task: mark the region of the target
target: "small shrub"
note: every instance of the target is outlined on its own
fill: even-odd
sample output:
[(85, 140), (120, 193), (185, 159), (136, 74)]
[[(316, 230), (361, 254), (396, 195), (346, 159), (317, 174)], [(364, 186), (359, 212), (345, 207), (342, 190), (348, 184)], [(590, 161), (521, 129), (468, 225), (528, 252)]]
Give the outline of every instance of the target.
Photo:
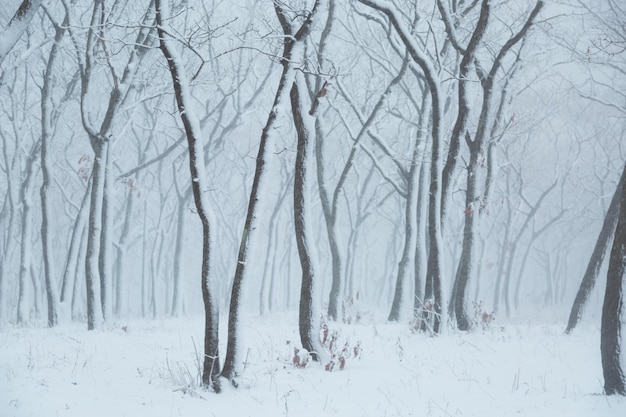
[(485, 311), (483, 307), (482, 301), (473, 301), (473, 308), (474, 312), (471, 325), (472, 329), (481, 328), (484, 330), (486, 330), (490, 328), (495, 319), (495, 313), (493, 310), (490, 312)]
[(425, 300), (421, 303), (420, 307), (414, 310), (414, 317), (411, 323), (411, 331), (414, 333), (418, 333), (425, 332), (431, 334), (435, 333), (433, 331), (434, 319), (436, 314), (435, 309), (434, 299), (430, 298)]
[(308, 365), (311, 359), (310, 353), (306, 349), (294, 347), (294, 354), (292, 360), (293, 365), (297, 368), (306, 368)]
[(324, 366), (325, 370), (331, 372), (344, 369), (348, 360), (356, 359), (361, 357), (362, 350), (360, 341), (353, 345), (351, 345), (347, 339), (340, 349), (341, 344), (339, 341), (339, 333), (336, 331), (330, 331), (327, 324), (324, 322), (321, 327), (320, 335), (320, 339), (324, 347), (330, 355), (329, 361)]

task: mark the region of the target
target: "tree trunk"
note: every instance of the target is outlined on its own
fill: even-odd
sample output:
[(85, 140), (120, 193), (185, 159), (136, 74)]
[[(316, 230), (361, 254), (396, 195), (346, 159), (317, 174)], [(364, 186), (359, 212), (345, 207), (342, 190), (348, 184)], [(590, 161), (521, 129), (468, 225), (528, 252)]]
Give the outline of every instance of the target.
[(474, 244), (476, 232), (476, 226), (479, 214), (478, 212), (480, 203), (477, 191), (477, 177), (479, 165), (478, 159), (481, 151), (480, 143), (474, 143), (470, 148), (470, 161), (467, 170), (467, 181), (464, 232), (462, 250), (458, 269), (455, 281), (455, 289), (454, 310), (458, 329), (464, 331), (470, 329), (470, 322), (465, 303), (468, 283), (470, 279), (474, 265)]
[(430, 246), (427, 270), (427, 280), (431, 280), (434, 298), (434, 332), (438, 334), (440, 330), (443, 298), (441, 283), (441, 278), (443, 274), (443, 249), (441, 216), (442, 168), (442, 146), (443, 100), (440, 81), (438, 77), (438, 72), (430, 58), (420, 49), (416, 48), (416, 44), (407, 28), (403, 26), (396, 12), (386, 6), (370, 0), (359, 0), (360, 2), (380, 11), (386, 15), (405, 46), (408, 53), (422, 70), (431, 96), (432, 115), (431, 132), (432, 136), (431, 163), (431, 170), (429, 192), (429, 234)]
[[(504, 222), (505, 229), (503, 238), (499, 253), (497, 258), (498, 262), (496, 273), (496, 280), (493, 301), (493, 310), (495, 313), (499, 313), (502, 290), (502, 285), (507, 262), (508, 264), (508, 257), (512, 256), (511, 251), (511, 240), (512, 228), (513, 210), (511, 200), (511, 198), (507, 198), (506, 200), (505, 210), (506, 216)], [(506, 195), (510, 196), (512, 192), (511, 181), (511, 175), (506, 175)]]
[(620, 206), (621, 190), (626, 180), (626, 171), (625, 169), (619, 180), (618, 185), (610, 203), (600, 233), (598, 237), (586, 270), (572, 307), (565, 332), (568, 334), (575, 328), (582, 316), (583, 312), (592, 290), (597, 280), (604, 257), (611, 243), (611, 240), (618, 221), (618, 215), (620, 211)]
[(428, 251), (427, 243), (428, 203), (428, 198), (427, 191), (429, 180), (428, 175), (427, 164), (422, 162), (420, 169), (420, 173), (418, 197), (418, 203), (416, 215), (417, 233), (415, 261), (415, 282), (413, 306), (414, 318), (420, 317), (424, 304), (425, 297), (424, 292), (424, 287), (427, 267)]
[[(58, 323), (57, 303), (58, 298), (53, 260), (54, 259), (50, 242), (50, 211), (49, 192), (51, 175), (48, 156), (52, 135), (53, 125), (58, 114), (58, 110), (54, 110), (51, 98), (51, 92), (53, 80), (53, 75), (52, 71), (57, 57), (61, 40), (66, 30), (57, 26), (55, 30), (54, 42), (51, 49), (45, 71), (41, 96), (41, 164), (43, 180), (40, 190), (42, 221), (41, 227), (42, 253), (44, 264), (44, 278), (46, 286), (47, 299), (48, 323), (50, 327), (54, 326)], [(65, 27), (69, 23), (67, 15), (63, 23)]]
[(155, 0), (157, 28), (160, 44), (160, 48), (167, 61), (172, 78), (178, 110), (184, 126), (189, 148), (189, 162), (192, 190), (196, 208), (202, 224), (203, 236), (203, 243), (201, 277), (201, 283), (205, 312), (204, 358), (203, 365), (202, 380), (204, 385), (213, 387), (216, 392), (220, 391), (218, 376), (220, 372), (219, 350), (218, 317), (218, 305), (210, 285), (211, 255), (212, 247), (211, 222), (212, 216), (206, 192), (209, 188), (207, 181), (206, 170), (203, 157), (203, 145), (198, 122), (189, 103), (188, 82), (181, 60), (177, 52), (169, 43), (167, 32), (164, 28), (164, 21), (169, 18), (167, 1)]
[(85, 271), (87, 298), (87, 312), (88, 330), (92, 330), (96, 328), (101, 320), (101, 304), (96, 302), (99, 287), (95, 286), (102, 282), (99, 275), (100, 271), (98, 265), (101, 239), (102, 215), (102, 207), (104, 188), (104, 172), (103, 147), (101, 143), (94, 142), (96, 145), (94, 150), (95, 154), (92, 178), (92, 185), (89, 215), (87, 249)]
[(42, 0), (23, 0), (18, 9), (8, 24), (0, 34), (0, 38), (4, 41), (0, 43), (0, 65), (25, 31), (37, 12), (42, 3)]
[(303, 109), (303, 104), (297, 76), (291, 90), (291, 105), (298, 138), (294, 182), (294, 217), (295, 233), (302, 272), (302, 276), (299, 309), (299, 330), (301, 343), (304, 349), (310, 352), (313, 360), (320, 361), (321, 347), (317, 333), (318, 312), (315, 307), (314, 296), (314, 287), (316, 276), (316, 265), (315, 246), (310, 232), (312, 231), (310, 184), (310, 174), (312, 162), (311, 156), (314, 142), (309, 139), (314, 128), (310, 128), (312, 120), (307, 121)]
[(74, 276), (75, 276), (73, 287), (71, 305), (71, 316), (73, 320), (80, 317), (84, 318), (84, 313), (83, 308), (84, 304), (82, 301), (81, 293), (78, 291), (82, 290), (81, 285), (83, 281), (78, 278), (85, 274), (85, 264), (79, 261), (82, 259), (86, 259), (86, 253), (87, 247), (86, 243), (88, 239), (88, 229), (85, 225), (81, 223), (81, 227), (79, 247), (77, 262), (75, 264)]
[(79, 255), (81, 248), (83, 232), (85, 228), (87, 210), (86, 210), (88, 198), (91, 193), (91, 188), (92, 178), (90, 177), (78, 212), (75, 219), (67, 257), (63, 276), (60, 297), (60, 302), (64, 304), (67, 300), (70, 283), (69, 283), (74, 271), (74, 275), (73, 283), (77, 279), (79, 275), (75, 273), (77, 269), (76, 264), (82, 259)]
[[(275, 272), (276, 255), (278, 244), (279, 225), (277, 222), (280, 214), (280, 210), (285, 199), (288, 194), (289, 187), (287, 184), (280, 193), (270, 218), (269, 227), (269, 234), (267, 243), (267, 247), (265, 255), (266, 262), (264, 263), (261, 287), (259, 295), (259, 303), (260, 315), (264, 315), (266, 311), (266, 307), (272, 303), (268, 301), (273, 297), (273, 279)], [(287, 181), (288, 185), (291, 181)], [(268, 285), (270, 288), (268, 291)]]
[(38, 156), (40, 149), (40, 143), (36, 143), (31, 153), (26, 162), (23, 182), (20, 188), (20, 199), (22, 207), (21, 236), (20, 266), (19, 273), (17, 315), (17, 323), (22, 324), (28, 320), (28, 307), (25, 302), (26, 292), (26, 283), (31, 271), (32, 247), (32, 226), (33, 220), (31, 211), (32, 207), (33, 169), (34, 162)]
[(184, 262), (182, 262), (183, 250), (184, 226), (184, 214), (186, 209), (188, 194), (184, 192), (184, 196), (179, 194), (178, 199), (179, 197), (177, 212), (177, 229), (174, 259), (174, 275), (173, 290), (171, 314), (172, 317), (178, 317), (182, 314), (183, 300), (184, 293), (182, 288), (182, 283), (184, 272)]
[(283, 53), (281, 61), (283, 68), (273, 105), (262, 133), (256, 163), (255, 174), (249, 200), (247, 214), (239, 250), (237, 263), (230, 301), (228, 329), (228, 343), (222, 376), (229, 380), (235, 385), (236, 369), (238, 363), (239, 349), (238, 323), (241, 306), (243, 283), (249, 274), (248, 256), (258, 220), (258, 214), (260, 201), (264, 200), (267, 183), (266, 166), (272, 157), (275, 131), (278, 116), (282, 109), (282, 105), (286, 102), (295, 74), (293, 63), (296, 58), (301, 59), (299, 55), (303, 50), (294, 53), (294, 47), (307, 35), (320, 0), (316, 0), (315, 5), (305, 21), (297, 32), (293, 32), (291, 25), (278, 2), (274, 3), (275, 10), (285, 35)]
[[(624, 304), (624, 286), (626, 279), (626, 182), (622, 182), (620, 193), (620, 207), (613, 245), (611, 250), (605, 295), (602, 313), (601, 336), (601, 352), (604, 381), (604, 388), (606, 395), (626, 395), (626, 378), (623, 367), (626, 362), (622, 350), (625, 337), (622, 330), (626, 316), (626, 312)], [(625, 165), (622, 177), (626, 176), (626, 167)]]
[(100, 294), (102, 314), (104, 320), (110, 320), (112, 313), (112, 302), (111, 298), (112, 290), (112, 241), (111, 218), (110, 214), (111, 208), (111, 184), (112, 180), (110, 151), (111, 145), (110, 141), (103, 142), (103, 150), (102, 154), (104, 159), (103, 168), (103, 191), (101, 197), (102, 201), (101, 206), (101, 216), (100, 220), (101, 224), (99, 252), (98, 255), (98, 267), (100, 279)]
[[(490, 13), (490, 2), (487, 0), (482, 0), (480, 15), (475, 28), (465, 50), (461, 51), (463, 57), (459, 65), (458, 88), (458, 107), (457, 118), (451, 135), (449, 147), (445, 165), (442, 172), (442, 190), (441, 217), (445, 220), (448, 202), (450, 194), (450, 187), (452, 179), (456, 166), (462, 138), (465, 136), (470, 110), (467, 94), (467, 86), (471, 81), (469, 75), (473, 65), (476, 51), (486, 30)], [(440, 0), (437, 4), (446, 25), (449, 39), (455, 42), (454, 36), (451, 30), (452, 23), (448, 20), (448, 14)]]
[(124, 222), (122, 228), (122, 233), (118, 243), (116, 246), (115, 273), (113, 279), (115, 299), (114, 306), (114, 313), (116, 317), (120, 317), (125, 308), (124, 307), (126, 303), (125, 297), (126, 293), (124, 275), (125, 257), (127, 250), (127, 244), (130, 231), (131, 220), (134, 213), (133, 207), (134, 205), (134, 197), (132, 189), (129, 189), (127, 197), (126, 207), (124, 211)]
[(424, 153), (420, 151), (420, 145), (423, 149), (423, 143), (419, 142), (415, 144), (411, 166), (409, 171), (406, 203), (405, 210), (405, 235), (403, 252), (400, 262), (399, 261), (394, 295), (388, 321), (398, 321), (400, 318), (401, 306), (404, 295), (404, 284), (410, 271), (411, 262), (414, 262), (417, 233), (417, 227), (418, 195), (419, 168), (420, 162), (418, 157)]

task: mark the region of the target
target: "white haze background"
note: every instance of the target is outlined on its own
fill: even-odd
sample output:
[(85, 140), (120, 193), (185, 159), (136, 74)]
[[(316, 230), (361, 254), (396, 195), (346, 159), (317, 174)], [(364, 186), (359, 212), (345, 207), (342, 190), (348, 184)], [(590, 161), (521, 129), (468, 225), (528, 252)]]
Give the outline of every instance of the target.
[[(599, 320), (607, 266), (603, 269), (580, 327), (569, 337), (563, 334), (567, 316), (625, 159), (623, 94), (626, 78), (601, 62), (605, 57), (592, 52), (604, 36), (590, 13), (575, 5), (549, 1), (524, 51), (525, 62), (514, 83), (515, 98), (507, 112), (514, 122), (501, 147), (499, 187), (486, 224), (498, 224), (496, 231), (484, 226), (486, 254), (480, 285), (470, 284), (470, 300), (483, 301), (485, 311), (492, 309), (496, 262), (505, 244), (502, 237), (507, 195), (517, 214), (529, 211), (516, 187), (522, 187), (523, 198), (532, 203), (555, 181), (559, 184), (538, 213), (537, 228), (565, 210), (561, 220), (533, 242), (525, 234), (514, 265), (519, 269), (527, 244), (534, 244), (521, 273), (520, 304), (508, 319), (502, 309), (489, 327), (464, 334), (448, 328), (438, 338), (412, 332), (409, 321), (412, 289), (408, 279), (402, 320), (394, 325), (385, 321), (393, 294), (397, 264), (402, 250), (404, 200), (396, 195), (380, 202), (390, 189), (381, 178), (374, 187), (365, 183), (372, 161), (362, 155), (342, 199), (341, 238), (355, 260), (348, 268), (361, 298), (348, 313), (361, 318), (358, 324), (328, 324), (342, 345), (362, 347), (358, 357), (349, 359), (344, 370), (329, 372), (314, 363), (303, 369), (293, 367), (293, 347), (298, 347), (297, 306), (300, 274), (293, 236), (291, 190), (286, 195), (273, 230), (268, 222), (283, 187), (291, 187), (295, 134), (287, 116), (273, 136), (274, 165), (268, 169), (265, 205), (255, 234), (261, 240), (273, 235), (274, 243), (261, 243), (250, 257), (254, 278), (246, 281), (245, 316), (241, 323), (245, 363), (239, 387), (217, 395), (199, 388), (203, 329), (199, 279), (201, 228), (188, 198), (184, 212), (184, 248), (181, 258), (183, 303), (178, 316), (170, 319), (174, 262), (175, 221), (180, 191), (188, 186), (189, 178), (184, 141), (168, 159), (141, 172), (132, 183), (117, 181), (114, 185), (116, 212), (114, 235), (121, 234), (126, 198), (135, 198), (131, 233), (124, 245), (124, 295), (121, 315), (94, 332), (86, 332), (84, 306), (79, 302), (73, 323), (69, 305), (62, 305), (60, 327), (45, 328), (45, 303), (41, 284), (28, 296), (30, 321), (17, 327), (12, 318), (0, 322), (0, 417), (81, 416), (486, 416), (625, 416), (626, 400), (604, 396), (599, 347)], [(221, 311), (220, 340), (225, 343), (227, 305), (260, 133), (274, 94), (280, 67), (268, 56), (276, 52), (279, 40), (274, 39), (278, 24), (269, 5), (242, 1), (217, 3), (209, 26), (219, 27), (237, 16), (238, 20), (223, 27), (210, 55), (218, 56), (246, 37), (250, 49), (229, 53), (207, 64), (190, 94), (200, 110), (217, 108), (224, 92), (241, 83), (228, 103), (227, 115), (214, 131), (213, 118), (202, 127), (207, 137), (227, 132), (208, 165), (207, 194), (216, 216), (214, 264)], [(3, 157), (0, 193), (17, 196), (23, 166), (37, 132), (38, 90), (28, 71), (40, 77), (49, 46), (37, 30), (51, 28), (40, 15), (31, 26), (28, 44), (23, 37), (0, 68), (6, 78), (0, 96), (4, 109), (18, 109), (12, 131), (3, 112)], [(113, 151), (117, 176), (158, 155), (181, 137), (162, 57), (155, 49), (141, 65), (142, 88), (117, 123)], [(386, 35), (353, 17), (334, 24), (338, 31), (330, 55), (354, 101), (367, 113), (401, 63), (385, 46)], [(91, 168), (84, 158), (93, 154), (78, 119), (77, 102), (67, 103), (51, 144), (55, 171), (53, 190), (55, 267), (60, 275), (65, 261), (67, 244), (85, 189), (84, 170)], [(379, 133), (398, 138), (388, 146), (407, 169), (416, 132), (409, 122), (388, 114), (376, 123)], [(351, 144), (338, 115), (327, 123), (339, 132), (328, 145), (327, 179), (333, 188)], [(325, 305), (330, 287), (330, 265), (319, 201), (312, 208), (321, 269), (317, 300)], [(357, 132), (360, 125), (334, 85), (322, 107), (335, 106)], [(59, 64), (57, 98), (74, 71), (70, 42), (64, 41), (65, 59)], [(454, 192), (448, 232), (460, 240), (463, 196)], [(458, 241), (448, 240), (444, 297), (448, 298)], [(414, 121), (417, 115), (403, 95), (388, 97), (390, 111), (397, 109)], [(6, 279), (2, 311), (15, 311), (17, 281)], [(365, 210), (376, 206), (359, 227), (356, 240), (349, 239), (356, 209)], [(0, 5), (0, 26), (4, 27), (19, 2), (11, 0)], [(5, 277), (17, 275), (20, 257), (15, 253), (2, 266)], [(360, 48), (369, 48), (390, 64), (371, 64)], [(205, 24), (202, 13), (188, 14), (187, 29)], [(89, 97), (96, 102), (106, 94), (106, 71), (100, 72), (102, 88)], [(40, 213), (33, 209), (34, 248), (38, 248)], [(33, 249), (33, 275), (42, 275), (39, 249)], [(400, 181), (392, 163), (378, 155), (390, 178)], [(531, 2), (507, 2), (511, 12), (527, 10)], [(198, 68), (191, 52), (184, 51), (189, 73)], [(267, 283), (259, 300), (265, 266), (276, 282)], [(609, 58), (610, 63), (624, 69), (624, 52)], [(593, 99), (621, 103), (622, 111)], [(5, 219), (0, 234), (13, 236)], [(242, 112), (229, 128), (229, 113)], [(141, 279), (149, 279), (153, 302)], [(605, 1), (588, 2), (601, 11)], [(357, 208), (357, 197), (371, 204)], [(79, 280), (76, 293), (84, 293), (84, 283)], [(265, 315), (259, 315), (260, 303), (266, 303)], [(587, 62), (574, 52), (589, 53)], [(454, 189), (463, 189), (462, 174)], [(260, 86), (260, 94), (246, 106)], [(512, 218), (516, 228), (524, 220)], [(88, 11), (90, 4), (75, 5)], [(50, 10), (61, 17), (50, 1)]]

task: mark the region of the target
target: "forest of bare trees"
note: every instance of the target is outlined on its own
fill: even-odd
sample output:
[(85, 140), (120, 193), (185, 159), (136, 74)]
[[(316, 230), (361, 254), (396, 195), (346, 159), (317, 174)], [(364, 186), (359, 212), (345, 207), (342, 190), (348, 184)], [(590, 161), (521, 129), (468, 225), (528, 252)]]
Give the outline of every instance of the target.
[[(433, 336), (451, 329), (470, 332), (486, 320), (518, 321), (552, 317), (571, 333), (585, 314), (598, 316), (602, 303), (602, 352), (619, 352), (623, 308), (626, 132), (626, 9), (616, 0), (591, 1), (387, 0), (204, 1), (12, 0), (0, 4), (0, 321), (22, 325), (82, 322), (91, 330), (127, 317), (162, 317), (205, 314), (203, 383), (219, 392), (221, 376), (235, 385), (245, 357), (239, 322), (247, 316), (290, 310), (298, 311), (300, 344), (317, 361), (328, 360), (317, 334), (324, 321), (359, 320), (351, 308), (355, 303)], [(605, 392), (624, 394), (624, 373), (618, 370)], [(226, 332), (219, 329), (220, 316), (229, 318)], [(621, 359), (608, 355), (613, 371)], [(220, 353), (220, 333), (228, 342)]]

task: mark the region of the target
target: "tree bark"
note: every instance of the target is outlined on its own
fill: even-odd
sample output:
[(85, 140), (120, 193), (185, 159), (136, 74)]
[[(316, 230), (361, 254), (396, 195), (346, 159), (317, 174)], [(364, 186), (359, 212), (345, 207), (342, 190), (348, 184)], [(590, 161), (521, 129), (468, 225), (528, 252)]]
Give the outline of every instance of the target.
[(577, 325), (581, 318), (592, 290), (596, 282), (606, 253), (610, 245), (618, 220), (620, 209), (621, 190), (626, 180), (626, 169), (621, 176), (614, 194), (612, 198), (601, 229), (588, 264), (580, 286), (575, 298), (569, 317), (568, 323), (564, 333), (569, 334)]
[[(395, 289), (388, 321), (396, 321), (400, 320), (401, 306), (404, 296), (404, 283), (410, 274), (410, 265), (413, 261), (413, 271), (417, 274), (421, 273), (415, 265), (417, 253), (417, 240), (424, 237), (417, 237), (420, 230), (418, 223), (422, 214), (419, 205), (421, 192), (423, 197), (424, 190), (421, 188), (420, 179), (422, 179), (422, 168), (425, 164), (423, 160), (425, 154), (426, 138), (422, 136), (425, 128), (419, 132), (414, 149), (410, 169), (408, 175), (408, 180), (405, 213), (405, 234), (403, 254), (399, 263)], [(422, 91), (422, 101), (420, 110), (419, 126), (425, 126), (430, 111), (430, 107), (427, 100), (428, 95), (426, 91)], [(421, 277), (415, 276), (416, 286), (414, 295), (421, 300)], [(414, 302), (414, 306), (418, 303), (417, 298)], [(424, 262), (421, 257), (419, 262)], [(423, 227), (420, 231), (424, 232)]]
[(222, 376), (235, 385), (236, 370), (239, 352), (238, 322), (241, 307), (243, 283), (249, 273), (248, 256), (252, 238), (255, 234), (259, 203), (264, 197), (262, 192), (267, 184), (266, 171), (266, 164), (271, 156), (277, 119), (282, 103), (287, 100), (295, 72), (293, 61), (297, 56), (294, 52), (294, 46), (300, 42), (308, 33), (320, 0), (316, 0), (313, 8), (300, 28), (294, 33), (288, 20), (278, 2), (274, 2), (275, 10), (284, 32), (284, 44), (281, 62), (283, 68), (273, 105), (262, 133), (256, 163), (255, 174), (249, 200), (246, 218), (238, 255), (237, 264), (232, 288), (229, 312), (227, 349)]
[[(43, 181), (40, 190), (42, 221), (41, 227), (42, 251), (44, 266), (44, 279), (46, 284), (48, 323), (50, 327), (54, 326), (58, 323), (57, 310), (58, 298), (52, 249), (50, 243), (50, 210), (49, 193), (51, 173), (48, 155), (53, 132), (53, 126), (58, 116), (58, 110), (54, 110), (52, 105), (51, 94), (53, 79), (52, 71), (57, 58), (61, 40), (65, 32), (65, 28), (55, 25), (55, 36), (46, 67), (41, 94), (41, 164)], [(69, 22), (67, 14), (62, 25), (66, 26)]]
[[(458, 328), (462, 330), (469, 330), (470, 326), (469, 318), (466, 309), (466, 299), (468, 284), (471, 277), (475, 262), (475, 238), (482, 199), (478, 187), (477, 178), (480, 167), (480, 159), (484, 153), (486, 139), (488, 135), (488, 122), (491, 111), (491, 104), (496, 76), (502, 64), (503, 59), (514, 46), (523, 39), (543, 5), (543, 1), (539, 0), (535, 5), (521, 29), (513, 36), (505, 42), (496, 55), (489, 72), (481, 77), (481, 85), (483, 92), (482, 105), (477, 129), (473, 140), (467, 132), (465, 136), (470, 152), (470, 160), (467, 172), (467, 179), (465, 209), (465, 219), (462, 250), (459, 266), (456, 276), (455, 283), (456, 288), (454, 309)], [(508, 294), (509, 278), (505, 283), (505, 302), (508, 310), (509, 301)], [(481, 20), (484, 13), (489, 13), (489, 5), (485, 1), (481, 15)], [(487, 24), (486, 16), (483, 25)], [(482, 30), (484, 33), (485, 25)]]
[(0, 39), (3, 39), (0, 43), (0, 65), (15, 45), (34, 17), (42, 3), (42, 0), (23, 0), (18, 9), (8, 24), (0, 34)]
[[(442, 173), (442, 191), (441, 216), (445, 223), (446, 211), (450, 193), (450, 186), (457, 162), (462, 137), (465, 135), (470, 111), (467, 94), (467, 85), (470, 81), (469, 76), (475, 57), (475, 52), (486, 30), (490, 12), (490, 4), (489, 0), (482, 0), (480, 16), (468, 44), (466, 49), (460, 51), (463, 57), (459, 66), (458, 91), (458, 107), (457, 118), (451, 134), (450, 143), (446, 160)], [(447, 21), (447, 13), (444, 12), (444, 5), (438, 0), (437, 3), (445, 22), (449, 39), (456, 44), (456, 40), (452, 31), (452, 23)]]
[(478, 175), (480, 149), (474, 149), (480, 146), (480, 143), (470, 144), (470, 159), (467, 171), (466, 201), (465, 214), (465, 218), (462, 249), (460, 261), (455, 281), (455, 289), (454, 310), (456, 318), (457, 326), (459, 330), (469, 330), (470, 326), (470, 322), (465, 303), (467, 287), (474, 265), (474, 244), (478, 215), (479, 201), (477, 201), (477, 173)]
[(87, 297), (87, 312), (88, 330), (94, 330), (102, 320), (101, 304), (96, 301), (99, 288), (95, 286), (101, 282), (99, 274), (98, 261), (98, 256), (100, 249), (100, 244), (102, 209), (102, 195), (104, 187), (104, 166), (102, 146), (98, 145), (94, 150), (95, 154), (93, 170), (92, 184), (89, 215), (88, 230), (87, 249), (85, 263), (85, 273)]
[(168, 35), (164, 26), (164, 20), (170, 17), (167, 11), (167, 1), (155, 0), (157, 28), (160, 44), (160, 48), (167, 61), (172, 79), (177, 105), (187, 138), (189, 150), (189, 163), (193, 195), (196, 208), (202, 224), (203, 236), (203, 243), (201, 277), (201, 283), (205, 314), (204, 356), (202, 377), (203, 385), (212, 387), (216, 392), (221, 391), (218, 378), (220, 371), (218, 326), (219, 322), (218, 305), (210, 285), (211, 257), (212, 247), (211, 220), (212, 216), (206, 192), (208, 188), (206, 173), (203, 156), (203, 143), (200, 133), (200, 126), (189, 103), (188, 82), (184, 69), (177, 52), (169, 43)]
[[(622, 351), (624, 339), (623, 327), (626, 316), (624, 304), (624, 284), (626, 280), (626, 182), (622, 182), (621, 186), (620, 207), (613, 245), (611, 250), (605, 295), (602, 313), (601, 336), (601, 353), (604, 381), (604, 388), (606, 395), (626, 395), (626, 378), (623, 367), (625, 361)], [(625, 165), (622, 177), (626, 176), (626, 167)]]
[(310, 116), (304, 115), (303, 106), (298, 80), (296, 75), (296, 80), (293, 84), (290, 95), (293, 117), (297, 133), (297, 150), (295, 166), (294, 187), (294, 217), (295, 233), (302, 273), (299, 309), (299, 330), (302, 347), (309, 351), (313, 360), (320, 361), (321, 345), (316, 334), (317, 310), (314, 304), (314, 287), (316, 276), (316, 266), (315, 247), (310, 233), (312, 229), (311, 218), (310, 173), (312, 146), (314, 142), (310, 140), (312, 129), (307, 129), (307, 122), (303, 119)]

